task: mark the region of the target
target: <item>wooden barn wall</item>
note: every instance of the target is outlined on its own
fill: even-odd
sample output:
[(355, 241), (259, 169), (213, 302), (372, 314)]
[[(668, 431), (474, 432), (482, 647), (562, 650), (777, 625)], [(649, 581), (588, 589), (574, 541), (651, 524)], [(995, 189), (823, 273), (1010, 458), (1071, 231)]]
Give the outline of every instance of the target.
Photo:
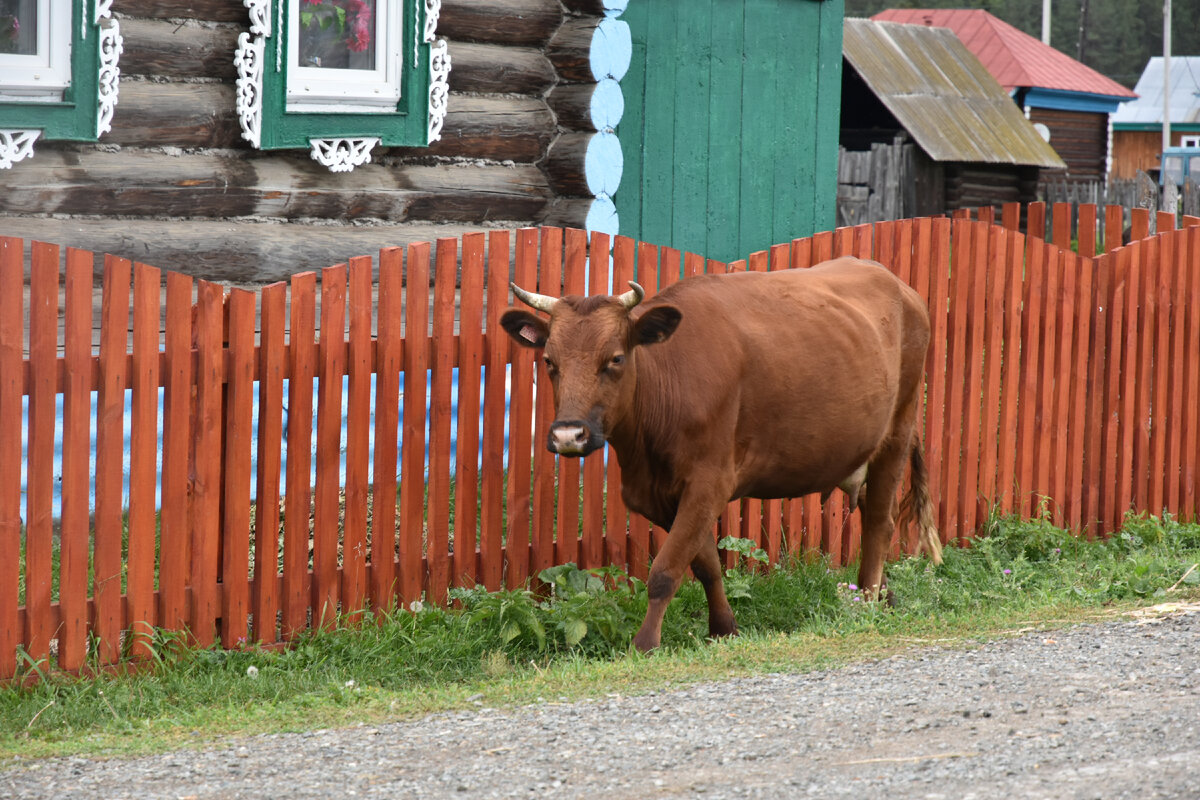
[[(1072, 180), (1100, 181), (1105, 179), (1107, 152), (1107, 114), (1035, 108), (1031, 108), (1029, 118), (1032, 123), (1043, 123), (1050, 131), (1050, 144), (1068, 166), (1066, 177)], [(1046, 176), (1061, 176), (1060, 171), (1047, 171)]]
[[(1123, 130), (1113, 130), (1113, 157), (1112, 178), (1131, 179), (1136, 178), (1138, 170), (1149, 173), (1160, 168), (1159, 157), (1162, 150), (1162, 130), (1139, 131)], [(1171, 146), (1180, 146), (1182, 137), (1195, 135), (1194, 126), (1184, 130), (1178, 130), (1173, 127), (1171, 133)]]
[(1038, 175), (1039, 171), (1036, 167), (1022, 167), (1007, 165), (948, 163), (944, 165), (944, 207), (946, 211), (965, 208), (977, 208), (983, 206), (998, 206), (1004, 203), (1017, 202), (1026, 203), (1036, 201)]
[[(484, 227), (509, 227), (542, 222), (556, 196), (542, 163), (553, 141), (564, 133), (546, 99), (560, 77), (545, 49), (564, 22), (601, 10), (599, 4), (576, 0), (567, 9), (557, 0), (444, 0), (437, 33), (449, 41), (452, 64), (449, 109), (440, 141), (427, 148), (375, 148), (370, 162), (348, 173), (332, 173), (301, 150), (257, 151), (242, 140), (236, 112), (234, 55), (238, 34), (248, 29), (248, 14), (240, 0), (115, 0), (112, 7), (124, 37), (119, 98), (111, 131), (94, 144), (40, 142), (33, 157), (0, 174), (0, 233), (114, 254), (215, 280), (262, 282), (376, 252), (380, 247), (449, 236)], [(582, 224), (582, 210), (559, 209), (557, 223)], [(581, 57), (568, 46), (558, 60), (565, 65)]]

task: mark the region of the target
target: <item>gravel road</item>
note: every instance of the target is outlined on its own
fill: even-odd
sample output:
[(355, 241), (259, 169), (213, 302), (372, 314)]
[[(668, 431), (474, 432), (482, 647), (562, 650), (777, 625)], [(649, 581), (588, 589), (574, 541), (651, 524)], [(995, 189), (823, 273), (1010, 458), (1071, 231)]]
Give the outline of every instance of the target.
[(971, 649), (926, 649), (872, 663), (801, 675), (773, 675), (705, 684), (666, 693), (565, 703), (547, 702), (512, 710), (480, 708), (394, 724), (239, 739), (205, 752), (185, 751), (128, 760), (57, 759), (0, 770), (0, 798), (309, 798), (678, 797), (731, 798), (1104, 798), (1200, 798), (1200, 606), (1183, 606), (1140, 618), (1025, 635)]

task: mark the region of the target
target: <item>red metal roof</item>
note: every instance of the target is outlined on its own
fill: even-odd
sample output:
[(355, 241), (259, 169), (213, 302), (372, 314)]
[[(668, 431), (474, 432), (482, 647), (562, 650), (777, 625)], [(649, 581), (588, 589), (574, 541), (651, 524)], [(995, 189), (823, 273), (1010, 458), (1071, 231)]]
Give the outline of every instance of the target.
[(1040, 88), (1128, 98), (1137, 97), (1132, 91), (1081, 63), (981, 9), (889, 9), (875, 15), (872, 20), (950, 28), (1007, 91), (1017, 88)]

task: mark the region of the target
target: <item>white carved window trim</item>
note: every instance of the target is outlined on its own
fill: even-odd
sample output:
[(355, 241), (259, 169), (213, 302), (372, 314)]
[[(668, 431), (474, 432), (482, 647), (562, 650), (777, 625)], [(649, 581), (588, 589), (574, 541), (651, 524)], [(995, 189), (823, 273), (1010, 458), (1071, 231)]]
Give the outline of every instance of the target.
[[(268, 39), (283, 30), (284, 0), (241, 0), (249, 12), (250, 30), (239, 35), (234, 61), (238, 76), (236, 83), (236, 105), (243, 138), (256, 148), (261, 149), (264, 119), (264, 73), (273, 68), (277, 73), (283, 70), (282, 48), (275, 48), (276, 59), (273, 65), (265, 64)], [(422, 43), (430, 45), (426, 144), (440, 140), (448, 106), (451, 61), (446, 41), (436, 39), (436, 29), (442, 0), (411, 0), (415, 8), (423, 7), (424, 23), (420, 37), (416, 37), (413, 65), (419, 63), (419, 50)], [(309, 140), (312, 158), (336, 171), (347, 171), (370, 160), (370, 150), (380, 139), (372, 137), (315, 137)], [(341, 151), (344, 145), (356, 155), (344, 157), (332, 154)], [(403, 0), (396, 0), (397, 15), (403, 20)], [(346, 106), (339, 106), (337, 111), (347, 111)], [(402, 41), (399, 33), (395, 41)]]
[(69, 4), (47, 0), (36, 0), (36, 12), (38, 21), (36, 53), (30, 55), (0, 54), (0, 101), (41, 102), (62, 102), (65, 89), (72, 84), (71, 46), (72, 10)]

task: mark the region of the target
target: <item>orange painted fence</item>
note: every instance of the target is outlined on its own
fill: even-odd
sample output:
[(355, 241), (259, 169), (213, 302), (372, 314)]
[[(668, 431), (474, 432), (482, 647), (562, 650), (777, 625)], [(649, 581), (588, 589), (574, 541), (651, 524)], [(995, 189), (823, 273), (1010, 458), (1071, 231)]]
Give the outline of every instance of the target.
[[(622, 507), (616, 458), (556, 459), (542, 447), (552, 405), (533, 352), (511, 346), (496, 320), (509, 302), (508, 279), (545, 294), (606, 292), (636, 277), (650, 293), (695, 273), (804, 267), (840, 254), (871, 256), (889, 266), (928, 298), (934, 327), (923, 425), (943, 539), (972, 536), (991, 509), (1029, 515), (1044, 504), (1057, 522), (1095, 535), (1114, 530), (1128, 510), (1196, 516), (1200, 442), (1200, 229), (1160, 215), (1152, 238), (1147, 214), (1134, 212), (1129, 244), (1093, 258), (1015, 231), (1021, 208), (1008, 206), (970, 218), (906, 220), (840, 230), (782, 244), (729, 265), (623, 238), (551, 228), (483, 233), (391, 250), (323, 270), (251, 293), (185, 277), (105, 256), (100, 320), (92, 320), (93, 254), (39, 243), (0, 238), (0, 679), (29, 661), (78, 671), (91, 653), (100, 666), (143, 653), (151, 626), (188, 630), (197, 645), (285, 642), (301, 629), (416, 600), (444, 601), (449, 586), (517, 587), (553, 564), (618, 565), (641, 577), (664, 534)], [(775, 559), (785, 552), (826, 552), (836, 564), (857, 558), (860, 529), (837, 492), (823, 507), (816, 498), (730, 503), (716, 531), (755, 539)], [(1085, 254), (1122, 239), (1119, 211), (1081, 207), (1074, 232), (1067, 210), (1029, 206), (1029, 227)], [(55, 427), (62, 435), (61, 516), (53, 513)], [(894, 553), (913, 549), (913, 531), (901, 532)], [(127, 390), (132, 437), (124, 446)], [(94, 450), (90, 438), (92, 393), (96, 402)]]

